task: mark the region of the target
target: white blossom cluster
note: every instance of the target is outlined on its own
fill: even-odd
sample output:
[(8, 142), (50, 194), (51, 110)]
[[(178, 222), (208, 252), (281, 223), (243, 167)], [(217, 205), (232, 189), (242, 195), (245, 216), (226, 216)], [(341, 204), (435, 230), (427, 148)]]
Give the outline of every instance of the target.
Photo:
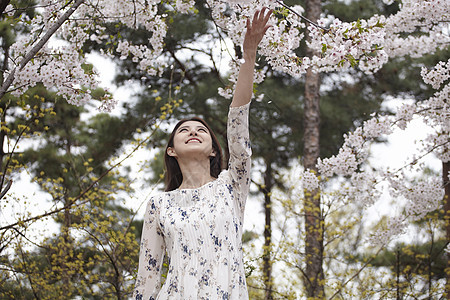
[(437, 49), (444, 46), (446, 42), (448, 44), (450, 41), (447, 36), (440, 33), (432, 31), (428, 35), (414, 36), (409, 36), (405, 38), (395, 35), (391, 37), (387, 38), (386, 42), (385, 51), (389, 57), (397, 57), (409, 55), (410, 56), (416, 58), (429, 53), (433, 53)]
[(430, 85), (435, 89), (439, 89), (444, 82), (449, 79), (450, 75), (450, 59), (446, 62), (440, 62), (435, 66), (433, 70), (429, 70), (423, 67), (421, 73), (422, 79), (423, 77), (424, 82)]
[(450, 244), (449, 242), (444, 250), (448, 255), (450, 252)]
[(415, 104), (404, 103), (399, 107), (397, 109), (395, 120), (396, 118), (396, 124), (400, 129), (405, 130), (408, 124), (412, 121), (414, 117), (417, 112), (416, 108), (417, 108)]
[[(306, 25), (299, 17), (291, 13), (285, 19), (272, 17), (271, 27), (262, 41), (259, 51), (274, 69), (296, 77), (303, 75), (309, 67), (318, 72), (328, 72), (347, 69), (355, 66), (368, 73), (375, 72), (387, 62), (389, 57), (406, 56), (418, 57), (428, 53), (432, 53), (438, 49), (450, 43), (448, 32), (444, 32), (443, 24), (450, 22), (450, 1), (432, 0), (427, 1), (417, 0), (402, 1), (401, 9), (397, 14), (387, 17), (375, 15), (367, 20), (361, 20), (350, 23), (326, 16), (317, 21), (321, 27), (328, 27), (327, 31), (310, 24), (308, 28), (311, 38), (307, 45), (317, 52), (311, 57), (299, 57), (294, 52), (299, 46), (301, 41), (304, 37), (302, 30)], [(261, 0), (241, 2), (241, 6), (235, 5), (236, 1), (227, 1), (233, 9), (231, 13), (224, 14), (226, 6), (222, 1), (217, 4), (214, 0), (207, 1), (212, 8), (212, 15), (216, 23), (225, 28), (229, 36), (235, 44), (240, 45), (243, 41), (245, 29), (245, 20), (253, 14), (254, 10), (258, 7), (266, 6), (270, 8), (277, 8), (276, 2)], [(231, 96), (233, 85), (224, 90), (220, 89), (221, 94)], [(238, 68), (232, 68), (231, 83), (237, 76)], [(304, 9), (299, 6), (292, 8), (301, 14)]]
[(382, 65), (386, 63), (388, 58), (386, 52), (382, 49), (385, 39), (385, 34), (384, 25), (386, 21), (385, 16), (374, 16), (368, 20), (361, 20), (350, 23), (346, 23), (336, 19), (331, 24), (328, 31), (325, 35), (322, 30), (312, 25), (308, 26), (314, 39), (308, 45), (320, 54), (313, 57), (310, 65), (318, 71), (325, 72), (341, 69), (346, 69), (357, 64), (362, 71), (371, 72), (378, 70)]
[(301, 175), (302, 188), (308, 191), (313, 191), (319, 188), (319, 180), (318, 178), (313, 171), (312, 171), (308, 169), (306, 170), (304, 170)]
[[(422, 1), (414, 0), (403, 0), (401, 3), (401, 10), (396, 14), (388, 18), (386, 22), (386, 38), (385, 49), (390, 57), (409, 55), (413, 57), (419, 57), (424, 54), (429, 53), (433, 53), (438, 47), (446, 47), (450, 41), (450, 38), (445, 24), (450, 20), (450, 2), (439, 0), (426, 0)], [(415, 33), (413, 35), (408, 35), (404, 38), (405, 34)]]
[[(96, 72), (86, 73), (82, 66), (86, 63), (85, 58), (79, 56), (77, 49), (70, 46), (64, 46), (55, 51), (46, 47), (43, 48), (42, 55), (37, 56), (22, 69), (15, 73), (15, 78), (14, 82), (16, 89), (10, 92), (17, 97), (30, 87), (34, 86), (38, 82), (42, 82), (46, 88), (55, 90), (57, 94), (62, 96), (70, 103), (78, 105), (84, 105), (91, 99), (90, 94), (90, 89), (95, 87), (98, 83), (95, 79)], [(14, 46), (18, 46), (17, 42)]]
[[(64, 14), (70, 7), (63, 2), (55, 0), (41, 0), (38, 4), (41, 10), (32, 20), (21, 19), (31, 24), (32, 31), (29, 36), (19, 39), (12, 48), (10, 66), (16, 67), (16, 72), (21, 66), (21, 71), (7, 91), (20, 93), (37, 82), (44, 82), (47, 87), (51, 85), (71, 103), (82, 105), (91, 98), (89, 91), (98, 85), (97, 72), (83, 72), (79, 66), (85, 63), (84, 53), (80, 50), (86, 42), (107, 42), (110, 48), (103, 51), (103, 55), (110, 55), (115, 52), (120, 54), (123, 59), (129, 57), (151, 76), (159, 76), (167, 66), (161, 58), (167, 28), (165, 11), (158, 11), (159, 0), (139, 0), (135, 1), (115, 0), (84, 1), (71, 17), (58, 29), (56, 36), (65, 39), (69, 45), (64, 47), (47, 44), (24, 67), (20, 62), (42, 37)], [(419, 55), (432, 52), (449, 41), (448, 34), (444, 34), (441, 24), (449, 21), (449, 2), (437, 0), (408, 0), (402, 1), (401, 10), (396, 14), (387, 18), (375, 15), (369, 19), (348, 23), (326, 16), (317, 22), (322, 26), (329, 27), (327, 31), (309, 24), (312, 39), (308, 45), (318, 53), (311, 58), (296, 56), (295, 51), (304, 37), (302, 33), (306, 25), (299, 17), (291, 13), (281, 18), (271, 18), (271, 27), (261, 43), (260, 54), (264, 56), (274, 69), (295, 76), (301, 76), (309, 68), (323, 72), (356, 66), (367, 72), (376, 71), (386, 62), (389, 56), (410, 55)], [(235, 44), (241, 44), (244, 38), (246, 18), (251, 17), (254, 11), (263, 6), (274, 8), (280, 6), (272, 0), (232, 1), (208, 0), (212, 15), (217, 25), (224, 30)], [(152, 34), (147, 44), (135, 45), (119, 36), (112, 38), (100, 24), (117, 21), (123, 26), (148, 30)], [(165, 3), (180, 13), (188, 13), (194, 10), (194, 0), (173, 0)], [(414, 32), (419, 27), (422, 33), (405, 37), (401, 34)], [(304, 11), (301, 6), (291, 7), (300, 14)], [(256, 77), (257, 82), (264, 79), (264, 73), (259, 73)], [(233, 67), (232, 84), (239, 68)], [(222, 89), (221, 94), (230, 96), (231, 90)], [(6, 12), (10, 15), (15, 9), (10, 4)], [(102, 107), (111, 109), (114, 101)], [(234, 64), (239, 64), (236, 58)]]
[(425, 142), (426, 144), (423, 151), (426, 153), (433, 152), (441, 161), (446, 162), (450, 161), (450, 77), (449, 69), (450, 65), (450, 59), (446, 62), (439, 62), (433, 69), (429, 71), (422, 69), (421, 73), (423, 80), (437, 90), (433, 96), (417, 105), (417, 110), (427, 124), (435, 129), (434, 133), (429, 135)]
[[(91, 42), (101, 43), (108, 42), (110, 49), (102, 50), (103, 55), (111, 55), (115, 52), (119, 53), (122, 58), (130, 57), (138, 64), (139, 68), (154, 76), (159, 75), (166, 66), (159, 58), (162, 52), (167, 27), (164, 19), (164, 15), (159, 12), (157, 6), (161, 1), (127, 1), (115, 0), (85, 1), (74, 12), (57, 30), (51, 40), (41, 47), (35, 56), (25, 64), (23, 62), (27, 55), (40, 41), (45, 33), (53, 27), (71, 7), (63, 1), (49, 0), (43, 0), (39, 2), (40, 13), (30, 21), (23, 17), (23, 21), (31, 24), (32, 31), (29, 35), (19, 38), (11, 48), (10, 59), (10, 71), (5, 73), (6, 77), (12, 72), (15, 78), (7, 90), (17, 95), (39, 82), (66, 98), (68, 102), (77, 105), (83, 105), (92, 99), (90, 91), (98, 86), (98, 73), (94, 70), (86, 70), (87, 61), (84, 54), (81, 50), (86, 43)], [(144, 28), (153, 34), (145, 45), (133, 45), (120, 37), (107, 34), (105, 28), (100, 25), (109, 22), (119, 22), (124, 26), (132, 28)], [(100, 109), (108, 111), (114, 107), (116, 102), (110, 95), (104, 97)], [(193, 1), (176, 1), (176, 7), (184, 13), (193, 7)], [(10, 5), (7, 9), (8, 14), (14, 11), (14, 7)]]
[(419, 29), (424, 32), (435, 30), (437, 26), (441, 26), (442, 22), (446, 22), (450, 16), (450, 4), (448, 1), (438, 0), (402, 0), (400, 4), (400, 11), (387, 19), (387, 34), (394, 34), (400, 32), (412, 33)]
[(378, 180), (375, 173), (368, 171), (363, 172), (355, 172), (346, 180), (342, 190), (341, 189), (341, 194), (352, 201), (357, 201), (355, 202), (364, 207), (368, 207), (374, 204), (378, 200), (381, 195), (381, 191), (377, 188)]
[(335, 175), (348, 176), (354, 173), (359, 168), (361, 164), (365, 162), (369, 156), (369, 143), (380, 137), (388, 135), (392, 132), (392, 124), (389, 117), (374, 117), (363, 123), (363, 126), (358, 128), (352, 132), (344, 135), (344, 143), (338, 154), (329, 158), (319, 159), (317, 165), (320, 173), (327, 177), (331, 177)]
[(444, 194), (444, 190), (442, 187), (442, 181), (438, 178), (432, 178), (425, 180), (415, 181), (414, 184), (409, 186), (405, 185), (405, 178), (402, 176), (392, 176), (388, 179), (391, 187), (390, 191), (393, 195), (394, 198), (398, 198), (402, 197), (408, 200), (406, 205), (404, 214), (409, 217), (414, 221), (421, 219), (429, 212), (434, 211), (442, 205), (442, 201)]
[(403, 174), (385, 174), (390, 186), (390, 193), (394, 199), (406, 199), (407, 201), (403, 213), (388, 218), (386, 227), (381, 230), (373, 232), (369, 240), (374, 246), (382, 246), (387, 244), (395, 237), (404, 233), (408, 224), (407, 220), (416, 221), (424, 217), (430, 212), (437, 210), (442, 206), (442, 201), (444, 194), (441, 178), (437, 177), (430, 178), (426, 180), (415, 181), (414, 184), (408, 185), (404, 184), (407, 182)]
[[(433, 70), (422, 69), (423, 80), (438, 89), (432, 97), (416, 104), (406, 103), (400, 106), (394, 116), (376, 116), (367, 121), (363, 125), (352, 132), (344, 136), (345, 140), (343, 145), (338, 154), (329, 158), (319, 159), (317, 166), (322, 179), (337, 175), (346, 177), (346, 183), (340, 187), (340, 194), (354, 199), (366, 206), (372, 205), (379, 195), (376, 190), (376, 186), (382, 182), (387, 183), (392, 199), (403, 199), (407, 200), (404, 212), (389, 219), (387, 228), (373, 234), (371, 241), (377, 245), (386, 244), (395, 236), (403, 233), (407, 224), (406, 220), (418, 220), (441, 206), (444, 193), (442, 177), (438, 175), (406, 185), (407, 181), (403, 171), (409, 169), (413, 170), (422, 168), (421, 158), (432, 153), (438, 157), (442, 162), (450, 162), (450, 109), (449, 105), (450, 93), (450, 74), (448, 70), (449, 61), (438, 63)], [(422, 142), (420, 149), (410, 161), (405, 163), (405, 168), (392, 172), (387, 169), (370, 170), (362, 168), (362, 164), (369, 158), (369, 148), (370, 142), (378, 138), (384, 138), (391, 134), (396, 127), (403, 130), (415, 117), (421, 117), (425, 123), (435, 130)]]
[(372, 245), (378, 247), (382, 247), (388, 244), (394, 237), (405, 233), (407, 225), (405, 216), (394, 216), (396, 217), (389, 218), (385, 227), (381, 230), (376, 231), (372, 233), (368, 240)]

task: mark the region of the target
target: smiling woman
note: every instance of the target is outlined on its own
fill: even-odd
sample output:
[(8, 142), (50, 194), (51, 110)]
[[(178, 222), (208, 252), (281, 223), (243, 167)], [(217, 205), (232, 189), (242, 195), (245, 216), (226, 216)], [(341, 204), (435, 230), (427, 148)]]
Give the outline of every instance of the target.
[[(247, 31), (243, 46), (243, 54), (245, 62), (241, 65), (234, 95), (228, 115), (227, 134), (230, 157), (227, 170), (222, 171), (222, 155), (220, 146), (214, 134), (206, 122), (199, 118), (183, 120), (178, 123), (170, 136), (165, 155), (166, 175), (166, 191), (150, 198), (145, 212), (139, 260), (139, 267), (134, 296), (136, 300), (149, 299), (223, 299), (242, 300), (248, 299), (242, 249), (242, 236), (245, 206), (250, 184), (251, 151), (249, 137), (248, 116), (253, 87), (254, 67), (257, 47), (269, 26), (267, 25), (271, 12), (264, 9), (255, 13), (252, 21), (247, 21)], [(169, 257), (169, 268), (165, 282), (161, 288), (161, 267), (166, 251)]]
[[(195, 117), (190, 119), (184, 119), (178, 122), (171, 133), (165, 153), (165, 170), (166, 168), (165, 182), (166, 186), (165, 191), (171, 191), (178, 188), (189, 187), (193, 188), (196, 184), (200, 186), (218, 177), (222, 169), (222, 152), (220, 144), (215, 135), (207, 123), (201, 118)], [(183, 147), (183, 144), (196, 139), (202, 147)], [(188, 163), (187, 159), (192, 159), (192, 163)], [(185, 177), (183, 177), (182, 169), (184, 169)], [(183, 179), (186, 179), (182, 187)], [(189, 177), (188, 173), (192, 174)]]

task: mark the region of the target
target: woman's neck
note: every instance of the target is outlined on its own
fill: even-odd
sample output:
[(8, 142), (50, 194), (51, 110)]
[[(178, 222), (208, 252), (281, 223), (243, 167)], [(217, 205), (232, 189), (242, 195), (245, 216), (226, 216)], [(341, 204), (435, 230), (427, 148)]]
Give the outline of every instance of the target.
[(209, 159), (206, 161), (199, 161), (195, 160), (183, 161), (178, 161), (183, 177), (183, 181), (177, 189), (192, 189), (200, 187), (215, 179), (210, 175), (210, 164)]

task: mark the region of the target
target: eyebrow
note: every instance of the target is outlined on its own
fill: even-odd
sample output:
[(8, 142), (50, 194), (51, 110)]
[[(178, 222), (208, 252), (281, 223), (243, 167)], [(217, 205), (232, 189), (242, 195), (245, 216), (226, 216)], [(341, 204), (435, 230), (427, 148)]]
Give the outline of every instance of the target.
[[(177, 131), (181, 131), (179, 130), (186, 128), (190, 128), (190, 126), (186, 125), (182, 126), (180, 126)], [(194, 127), (198, 129), (199, 128), (200, 128), (204, 129), (208, 131), (208, 130), (205, 126), (201, 125), (197, 125), (199, 126)]]

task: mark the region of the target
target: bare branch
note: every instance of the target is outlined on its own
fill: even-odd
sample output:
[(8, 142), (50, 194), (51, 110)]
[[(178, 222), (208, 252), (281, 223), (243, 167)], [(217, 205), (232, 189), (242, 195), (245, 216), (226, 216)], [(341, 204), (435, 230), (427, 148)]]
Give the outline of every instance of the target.
[(361, 273), (368, 265), (370, 265), (373, 260), (381, 251), (384, 247), (385, 246), (381, 247), (380, 247), (376, 253), (372, 257), (372, 258), (367, 261), (355, 274), (343, 283), (342, 284), (338, 290), (328, 299), (331, 300), (339, 294), (345, 286)]
[(1, 191), (0, 196), (0, 201), (4, 196), (7, 192), (8, 192), (11, 187), (12, 183), (12, 180), (9, 180), (5, 188)]

